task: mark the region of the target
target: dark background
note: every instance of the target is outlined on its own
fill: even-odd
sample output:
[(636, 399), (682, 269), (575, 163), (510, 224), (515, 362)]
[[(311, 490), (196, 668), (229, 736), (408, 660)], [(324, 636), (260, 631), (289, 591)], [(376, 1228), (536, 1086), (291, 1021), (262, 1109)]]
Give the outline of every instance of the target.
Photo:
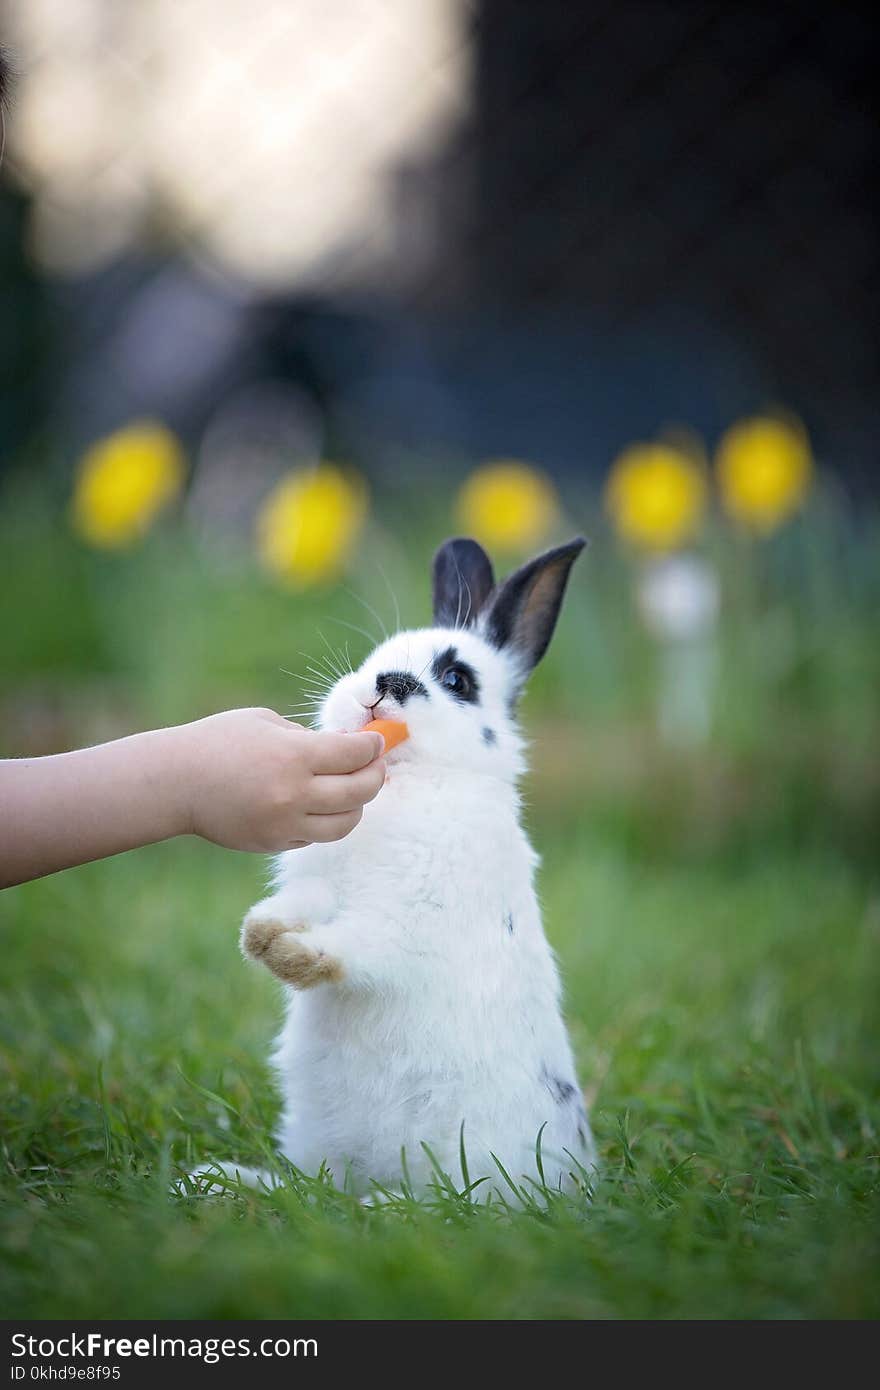
[(697, 428), (710, 444), (737, 415), (781, 405), (804, 418), (820, 457), (860, 491), (874, 486), (880, 416), (876, 214), (871, 195), (877, 136), (873, 99), (878, 57), (876, 25), (867, 6), (660, 3), (576, 4), (483, 0), (466, 11), (471, 81), (470, 110), (432, 154), (388, 170), (399, 246), (419, 245), (411, 275), (396, 279), (288, 288), (271, 298), (195, 264), (165, 228), (85, 279), (44, 278), (30, 266), (21, 244), (29, 191), (15, 175), (14, 138), (0, 225), (2, 272), (0, 445), (8, 465), (43, 422), (62, 426), (64, 456), (135, 413), (159, 414), (194, 445), (230, 390), (267, 377), (295, 382), (322, 416), (327, 449), (377, 473), (426, 468), (440, 456), (465, 461), (507, 452), (536, 459), (560, 474), (598, 476), (623, 445), (673, 422)]

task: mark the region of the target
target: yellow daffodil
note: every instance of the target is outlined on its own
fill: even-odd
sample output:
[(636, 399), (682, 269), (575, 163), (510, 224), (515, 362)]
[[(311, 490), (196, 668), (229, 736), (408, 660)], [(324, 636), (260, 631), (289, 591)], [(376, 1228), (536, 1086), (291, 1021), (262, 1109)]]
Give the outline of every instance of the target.
[(78, 468), (72, 503), (72, 521), (77, 532), (91, 544), (104, 548), (122, 548), (136, 541), (147, 531), (162, 509), (179, 494), (183, 484), (185, 469), (183, 452), (175, 436), (162, 424), (146, 420), (135, 422), (92, 445), (83, 457)]
[(323, 463), (313, 470), (298, 470), (285, 475), (267, 498), (258, 516), (258, 543), (262, 562), (271, 573), (301, 588), (331, 579), (339, 573), (366, 516), (366, 490), (363, 482), (330, 463)]
[(618, 531), (624, 539), (645, 549), (660, 552), (675, 550), (693, 537), (701, 524), (707, 504), (707, 487), (705, 471), (693, 454), (671, 444), (657, 442), (632, 446), (620, 454), (613, 464), (606, 486), (605, 496), (606, 506)]
[(490, 548), (515, 552), (524, 551), (546, 538), (559, 514), (557, 494), (550, 480), (541, 472), (522, 462), (514, 460), (500, 460), (483, 465), (470, 475), (460, 490), (457, 505), (457, 517), (462, 528)]
[(717, 473), (720, 492), (725, 509), (737, 520), (764, 534), (770, 533), (791, 516), (802, 503), (812, 482), (813, 462), (808, 436), (798, 421), (767, 417), (758, 417), (738, 422), (727, 431), (720, 442), (717, 455)]

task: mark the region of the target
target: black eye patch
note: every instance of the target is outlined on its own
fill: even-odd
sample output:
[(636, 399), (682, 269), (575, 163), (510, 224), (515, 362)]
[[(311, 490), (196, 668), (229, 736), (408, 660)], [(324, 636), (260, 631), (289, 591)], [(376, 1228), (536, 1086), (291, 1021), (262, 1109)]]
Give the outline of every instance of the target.
[(459, 659), (456, 647), (450, 647), (435, 656), (432, 662), (432, 674), (442, 689), (459, 703), (479, 704), (480, 684), (476, 671), (470, 664)]

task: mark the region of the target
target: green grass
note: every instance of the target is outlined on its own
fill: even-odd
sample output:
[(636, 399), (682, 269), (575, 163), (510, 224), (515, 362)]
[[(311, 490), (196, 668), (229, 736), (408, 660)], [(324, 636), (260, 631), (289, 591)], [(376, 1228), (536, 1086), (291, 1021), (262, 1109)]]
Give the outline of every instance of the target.
[(876, 1084), (880, 1051), (872, 1009), (877, 996), (880, 906), (858, 874), (834, 859), (812, 864), (772, 851), (744, 870), (634, 862), (608, 843), (591, 843), (587, 827), (548, 852), (543, 885), (548, 924), (567, 977), (569, 1014), (583, 1078), (591, 1093), (604, 1170), (592, 1204), (559, 1201), (547, 1212), (502, 1216), (442, 1197), (369, 1213), (343, 1195), (317, 1187), (214, 1201), (168, 1197), (171, 1174), (207, 1155), (259, 1161), (276, 1108), (264, 1056), (280, 1008), (274, 985), (238, 958), (234, 924), (260, 888), (259, 864), (191, 843), (162, 847), (22, 888), (4, 901), (4, 1207), (0, 1300), (8, 1316), (324, 1317), (865, 1316), (880, 1312)]
[[(528, 783), (529, 822), (544, 859), (540, 885), (548, 933), (561, 959), (572, 1035), (603, 1162), (592, 1202), (563, 1198), (514, 1212), (476, 1207), (450, 1192), (370, 1210), (320, 1182), (295, 1180), (273, 1195), (242, 1190), (220, 1201), (169, 1195), (172, 1178), (206, 1157), (261, 1160), (278, 1106), (265, 1058), (281, 1009), (274, 982), (239, 959), (236, 925), (265, 882), (262, 861), (181, 840), (0, 894), (0, 1142), (0, 1304), (6, 1317), (323, 1317), (327, 1318), (876, 1317), (880, 1312), (880, 881), (876, 861), (878, 770), (876, 551), (863, 553), (864, 583), (835, 575), (834, 620), (825, 613), (830, 567), (805, 578), (784, 547), (769, 554), (748, 593), (734, 592), (722, 631), (715, 735), (708, 746), (679, 751), (661, 746), (651, 724), (652, 654), (631, 616), (626, 569), (602, 548), (575, 588), (559, 639), (527, 707), (537, 773)], [(0, 602), (6, 656), (0, 696), (5, 751), (33, 751), (246, 700), (279, 704), (296, 696), (278, 667), (301, 666), (328, 614), (365, 621), (342, 591), (300, 600), (273, 591), (245, 567), (217, 566), (169, 539), (117, 560), (85, 555), (53, 532), (39, 512), (20, 509), (0, 540), (12, 565)], [(383, 563), (419, 621), (422, 580), (397, 550), (382, 547)]]

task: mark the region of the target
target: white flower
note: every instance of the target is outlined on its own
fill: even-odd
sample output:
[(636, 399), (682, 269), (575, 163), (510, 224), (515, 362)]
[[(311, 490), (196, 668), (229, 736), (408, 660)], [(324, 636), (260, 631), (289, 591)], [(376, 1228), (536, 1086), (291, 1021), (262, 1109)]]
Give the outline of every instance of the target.
[(675, 554), (651, 562), (644, 570), (637, 591), (639, 610), (648, 630), (660, 640), (676, 642), (692, 641), (706, 634), (716, 623), (720, 607), (720, 589), (716, 572), (706, 561), (693, 554)]

